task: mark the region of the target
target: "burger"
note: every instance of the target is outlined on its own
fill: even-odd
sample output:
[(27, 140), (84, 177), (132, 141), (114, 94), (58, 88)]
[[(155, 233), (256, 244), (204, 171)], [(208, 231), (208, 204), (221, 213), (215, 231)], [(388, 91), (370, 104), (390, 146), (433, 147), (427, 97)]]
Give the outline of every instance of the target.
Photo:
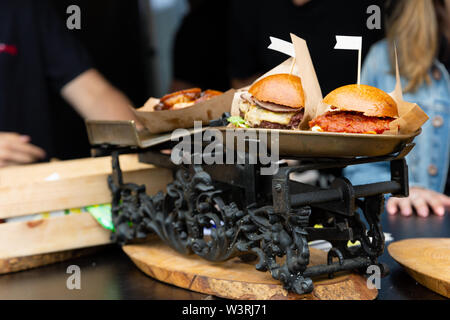
[(392, 97), (380, 89), (366, 85), (348, 85), (339, 88), (328, 94), (323, 100), (325, 104), (329, 105), (327, 112), (310, 121), (309, 125), (312, 131), (321, 132), (360, 133), (365, 134), (381, 134), (390, 129), (390, 123), (398, 117), (398, 112), (397, 105)]
[(263, 128), (268, 129), (298, 129), (304, 115), (304, 111), (305, 99), (301, 80), (298, 76), (287, 74), (276, 74), (264, 78), (254, 83), (246, 93), (241, 94), (239, 102), (239, 117), (232, 117), (228, 120), (237, 127)]
[(188, 89), (179, 91), (166, 95), (160, 99), (159, 103), (154, 109), (155, 111), (168, 110), (176, 110), (186, 108), (191, 106), (197, 103), (205, 101), (222, 94), (222, 92), (214, 90), (207, 90), (203, 91), (199, 88), (192, 88)]

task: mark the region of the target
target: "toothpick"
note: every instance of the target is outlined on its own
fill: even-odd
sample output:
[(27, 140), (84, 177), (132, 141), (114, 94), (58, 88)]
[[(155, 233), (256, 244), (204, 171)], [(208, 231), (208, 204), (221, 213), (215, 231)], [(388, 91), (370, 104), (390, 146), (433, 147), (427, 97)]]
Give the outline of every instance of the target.
[(362, 56), (362, 50), (360, 50), (362, 49), (358, 50), (358, 69), (357, 80), (357, 84), (360, 85), (361, 83), (361, 72)]

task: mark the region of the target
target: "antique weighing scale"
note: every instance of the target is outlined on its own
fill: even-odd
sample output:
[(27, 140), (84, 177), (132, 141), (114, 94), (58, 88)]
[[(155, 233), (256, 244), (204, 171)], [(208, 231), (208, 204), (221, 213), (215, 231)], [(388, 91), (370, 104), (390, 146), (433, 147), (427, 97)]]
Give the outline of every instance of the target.
[[(389, 270), (376, 260), (384, 251), (385, 241), (380, 222), (380, 216), (384, 210), (384, 194), (400, 197), (408, 196), (408, 169), (404, 158), (414, 146), (412, 139), (421, 132), (410, 135), (339, 134), (281, 130), (276, 130), (279, 158), (299, 161), (295, 166), (281, 165), (274, 175), (261, 175), (261, 170), (266, 166), (259, 162), (239, 164), (173, 164), (169, 150), (180, 142), (171, 140), (171, 134), (153, 134), (137, 131), (133, 121), (87, 121), (87, 127), (90, 141), (99, 154), (112, 154), (113, 173), (107, 180), (112, 193), (112, 217), (115, 228), (112, 239), (119, 244), (123, 245), (156, 235), (159, 240), (152, 239), (147, 243), (162, 241), (177, 252), (165, 251), (168, 256), (195, 257), (195, 264), (187, 263), (185, 268), (201, 265), (201, 261), (225, 275), (229, 267), (248, 271), (248, 265), (239, 268), (239, 261), (252, 263), (251, 267), (268, 275), (281, 285), (288, 298), (303, 297), (313, 291), (318, 279), (356, 270), (364, 275), (369, 265), (379, 266), (383, 277)], [(291, 180), (291, 174), (315, 170), (329, 169), (380, 161), (390, 161), (391, 181), (354, 186), (346, 178), (337, 178), (325, 189)], [(145, 186), (123, 182), (118, 154), (131, 152), (139, 154), (139, 161), (172, 170), (174, 179), (165, 190), (155, 195), (146, 194)], [(210, 293), (190, 277), (188, 285), (182, 285), (180, 281), (171, 281), (166, 273), (147, 268), (136, 252), (137, 247), (131, 245), (123, 248), (145, 273), (161, 280), (205, 293)], [(315, 258), (317, 252), (310, 249), (309, 243), (315, 240), (326, 240), (333, 246), (327, 253), (323, 253), (321, 262)], [(210, 124), (223, 134), (225, 140), (227, 130), (241, 130), (226, 128), (226, 116)], [(261, 298), (256, 294), (228, 294), (220, 289), (218, 295), (224, 297)], [(199, 134), (198, 130), (190, 129), (177, 137)], [(251, 157), (248, 151), (243, 154), (233, 154), (234, 159)], [(221, 150), (224, 159), (230, 150), (224, 146)], [(259, 143), (261, 130), (255, 130)], [(181, 274), (196, 274), (185, 269)], [(179, 262), (171, 261), (172, 267)], [(263, 131), (271, 135), (274, 131)], [(358, 242), (359, 246), (348, 244)], [(269, 295), (263, 298), (277, 298)]]

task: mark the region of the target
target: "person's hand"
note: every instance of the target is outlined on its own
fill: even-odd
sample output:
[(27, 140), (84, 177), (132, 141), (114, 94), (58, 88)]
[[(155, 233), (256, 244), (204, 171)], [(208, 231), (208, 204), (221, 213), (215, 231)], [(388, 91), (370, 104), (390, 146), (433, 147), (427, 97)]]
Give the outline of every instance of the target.
[(445, 210), (450, 208), (450, 197), (440, 193), (428, 189), (413, 187), (410, 190), (410, 195), (406, 198), (390, 198), (387, 203), (386, 208), (390, 215), (394, 215), (399, 212), (402, 216), (408, 216), (412, 215), (414, 209), (420, 217), (428, 217), (430, 213), (430, 209), (435, 214), (442, 217), (445, 213)]
[(30, 141), (31, 140), (29, 136), (20, 135), (15, 133), (0, 132), (0, 167), (4, 167), (13, 165), (26, 164), (34, 162), (41, 159), (45, 158), (45, 151), (38, 147), (31, 144)]

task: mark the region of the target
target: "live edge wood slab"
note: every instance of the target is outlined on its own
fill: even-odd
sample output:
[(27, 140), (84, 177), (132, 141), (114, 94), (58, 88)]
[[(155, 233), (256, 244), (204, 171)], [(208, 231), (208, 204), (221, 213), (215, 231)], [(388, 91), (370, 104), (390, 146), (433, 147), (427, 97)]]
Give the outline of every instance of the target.
[[(222, 262), (209, 262), (195, 255), (185, 256), (178, 253), (157, 239), (153, 239), (147, 243), (128, 245), (123, 247), (124, 252), (129, 256), (139, 269), (149, 276), (160, 281), (193, 291), (228, 299), (253, 300), (372, 300), (377, 297), (378, 291), (367, 287), (366, 278), (361, 275), (350, 273), (341, 273), (336, 275), (334, 279), (329, 279), (325, 277), (314, 279), (315, 290), (311, 293), (303, 295), (294, 294), (284, 290), (279, 282), (273, 279), (269, 272), (260, 272), (255, 269), (255, 262), (244, 262), (237, 258)], [(326, 263), (326, 252), (311, 248), (311, 265)]]

